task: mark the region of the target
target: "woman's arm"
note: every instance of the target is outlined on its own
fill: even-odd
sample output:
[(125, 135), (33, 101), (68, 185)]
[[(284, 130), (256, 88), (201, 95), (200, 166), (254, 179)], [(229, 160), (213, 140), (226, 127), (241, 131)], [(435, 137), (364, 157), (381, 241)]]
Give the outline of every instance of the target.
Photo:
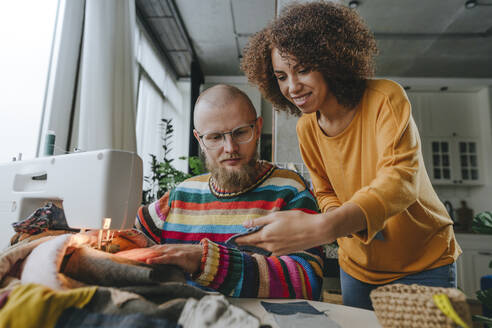
[(422, 159), (418, 130), (411, 116), (411, 108), (402, 88), (398, 86), (398, 88), (393, 88), (379, 106), (377, 118), (375, 124), (375, 142), (377, 151), (376, 176), (370, 183), (357, 191), (348, 201), (358, 206), (364, 213), (366, 217), (367, 230), (355, 235), (364, 243), (369, 243), (384, 226), (387, 220), (405, 210), (417, 200), (421, 171), (426, 169), (421, 165)]

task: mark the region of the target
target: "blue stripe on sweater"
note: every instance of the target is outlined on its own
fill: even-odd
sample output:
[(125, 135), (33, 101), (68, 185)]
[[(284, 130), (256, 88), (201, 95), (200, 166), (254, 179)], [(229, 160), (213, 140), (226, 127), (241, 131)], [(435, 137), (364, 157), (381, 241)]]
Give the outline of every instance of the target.
[(234, 292), (232, 296), (235, 297), (240, 297), (243, 285), (245, 268), (245, 255), (242, 251), (241, 253), (242, 260), (241, 263), (241, 275), (239, 281), (236, 285)]
[(312, 292), (313, 300), (319, 300), (320, 298), (320, 290), (321, 288), (318, 281), (318, 278), (315, 273), (313, 268), (312, 267), (306, 260), (301, 257), (293, 255), (289, 256), (301, 265), (306, 271), (311, 287)]
[(210, 190), (207, 188), (209, 187), (201, 189), (195, 188), (179, 187), (179, 186), (175, 188), (175, 192), (181, 192), (195, 194), (210, 194)]
[(292, 186), (288, 186), (284, 185), (280, 186), (272, 185), (269, 185), (265, 186), (259, 187), (253, 190), (252, 192), (256, 192), (254, 193), (265, 191), (285, 191), (286, 189), (296, 193), (298, 192), (298, 189)]
[(162, 229), (166, 231), (173, 231), (185, 233), (220, 233), (229, 234), (233, 233), (234, 234), (244, 232), (248, 229), (241, 225), (191, 225), (165, 222)]
[(304, 190), (296, 195), (295, 197), (291, 199), (289, 203), (295, 202), (296, 201), (302, 198), (307, 198), (313, 200), (311, 201), (315, 201), (314, 197), (312, 195), (308, 190)]

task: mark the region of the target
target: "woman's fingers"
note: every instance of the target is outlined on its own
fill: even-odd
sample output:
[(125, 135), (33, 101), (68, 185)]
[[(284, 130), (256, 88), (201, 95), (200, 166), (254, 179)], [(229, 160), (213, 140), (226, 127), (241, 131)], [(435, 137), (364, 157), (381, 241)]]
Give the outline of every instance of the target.
[(259, 246), (259, 245), (262, 241), (260, 234), (261, 231), (260, 231), (247, 235), (239, 237), (235, 240), (238, 245), (251, 245), (260, 247)]
[(254, 219), (248, 219), (247, 221), (243, 222), (243, 226), (247, 228), (251, 228), (252, 227), (265, 225), (270, 223), (276, 220), (277, 213), (273, 213), (273, 214), (268, 215)]

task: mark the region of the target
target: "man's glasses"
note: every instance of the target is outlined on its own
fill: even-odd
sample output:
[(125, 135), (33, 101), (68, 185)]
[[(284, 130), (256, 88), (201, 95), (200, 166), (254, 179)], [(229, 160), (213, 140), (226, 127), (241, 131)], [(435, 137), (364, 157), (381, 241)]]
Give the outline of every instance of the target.
[(248, 124), (237, 127), (228, 132), (217, 132), (207, 133), (199, 136), (206, 148), (213, 149), (218, 148), (222, 146), (225, 140), (227, 134), (230, 134), (232, 139), (236, 143), (241, 144), (250, 142), (253, 138), (254, 134), (254, 129), (257, 118), (253, 123)]

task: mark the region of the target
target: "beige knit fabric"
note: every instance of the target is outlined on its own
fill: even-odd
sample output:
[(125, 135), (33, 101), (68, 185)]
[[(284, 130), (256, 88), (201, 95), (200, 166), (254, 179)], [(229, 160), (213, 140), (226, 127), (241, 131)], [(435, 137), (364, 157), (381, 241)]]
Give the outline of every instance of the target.
[(448, 296), (455, 311), (463, 321), (472, 327), (470, 311), (464, 294), (456, 288), (449, 288), (431, 287), (414, 284), (410, 285), (400, 284), (391, 284), (379, 287), (371, 292), (370, 296), (377, 318), (383, 327), (413, 327), (417, 328), (452, 327), (457, 327), (453, 320), (445, 315), (436, 305), (433, 299), (433, 295), (443, 293)]

